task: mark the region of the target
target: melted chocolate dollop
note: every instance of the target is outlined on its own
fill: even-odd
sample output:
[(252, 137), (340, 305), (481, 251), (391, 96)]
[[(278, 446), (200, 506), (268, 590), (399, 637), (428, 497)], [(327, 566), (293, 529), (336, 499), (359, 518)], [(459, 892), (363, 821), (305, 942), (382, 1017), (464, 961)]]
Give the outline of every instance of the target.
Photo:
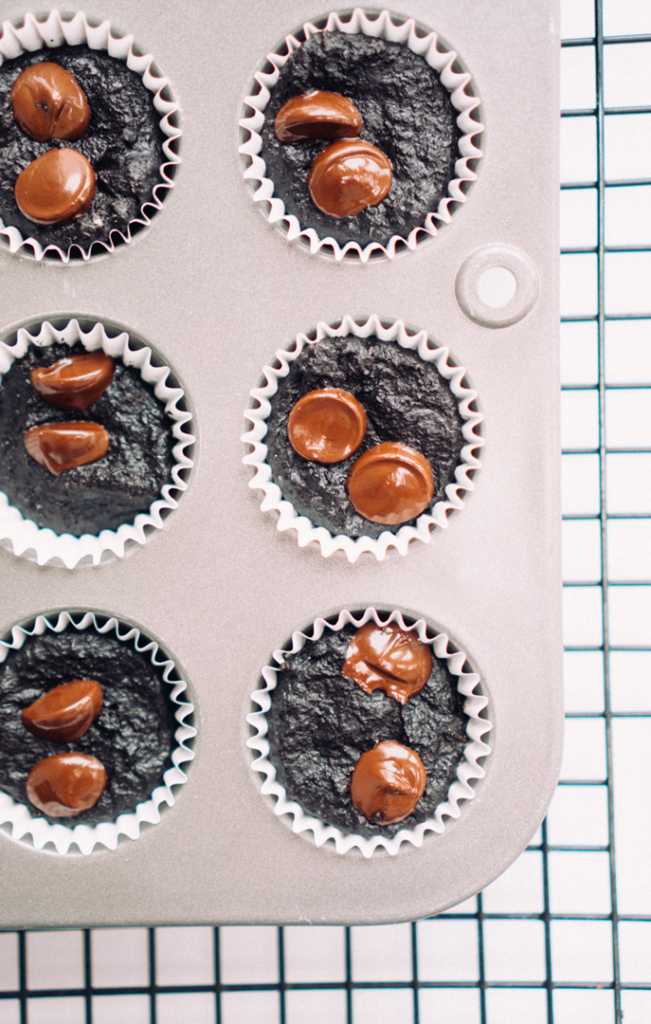
[(37, 763), (29, 774), (26, 783), (27, 794), (30, 802), (40, 811), (52, 818), (58, 818), (75, 816), (95, 806), (102, 794), (106, 785), (106, 772), (103, 765), (95, 758), (89, 755), (71, 752), (52, 756)]
[(379, 688), (402, 704), (422, 690), (430, 675), (432, 668), (431, 647), (421, 642), (414, 630), (403, 630), (393, 622), (379, 627), (372, 621), (359, 628), (351, 641), (342, 671), (344, 675), (358, 683), (365, 692), (369, 694)]
[(99, 398), (110, 384), (114, 374), (114, 360), (103, 352), (91, 352), (68, 357), (57, 362), (50, 366), (40, 366), (32, 370), (30, 377), (33, 386), (38, 395), (55, 407), (68, 410), (85, 410)]
[(427, 778), (422, 762), (414, 751), (394, 741), (383, 741), (371, 750), (364, 753), (358, 761), (352, 774), (350, 787), (352, 803), (370, 821), (382, 824), (394, 824), (402, 821), (413, 813), (425, 789)]
[(362, 119), (354, 104), (344, 96), (326, 90), (314, 90), (303, 95), (294, 97), (287, 101), (275, 117), (274, 128), (277, 139), (285, 143), (302, 141), (308, 139), (322, 139), (351, 138), (359, 135), (362, 128)]
[(85, 94), (73, 76), (58, 64), (47, 61), (27, 67), (17, 78), (11, 90), (14, 117), (24, 131), (34, 139), (42, 143), (53, 139), (72, 141), (79, 139), (87, 129), (90, 119), (90, 111)]
[(100, 712), (102, 704), (102, 687), (94, 680), (74, 680), (60, 685), (50, 690), (28, 707), (22, 709), (21, 718), (24, 726), (36, 736), (58, 742), (70, 742), (83, 736)]
[(434, 482), (431, 467), (425, 458), (408, 446), (392, 442), (385, 442), (366, 451), (351, 467), (346, 484), (350, 499), (356, 511), (371, 522), (392, 525), (405, 523), (421, 514), (431, 503), (434, 491)]
[(89, 209), (95, 193), (96, 177), (94, 169), (82, 154), (74, 149), (63, 148), (50, 150), (30, 163), (21, 173), (16, 181), (15, 190), (16, 203), (26, 218), (39, 225), (52, 226), (72, 220)]
[(287, 427), (289, 441), (296, 452), (308, 460), (329, 464), (340, 462), (350, 457), (359, 448), (365, 435), (367, 422), (364, 409), (354, 396), (342, 389), (326, 388), (309, 392), (295, 404), (289, 415)]

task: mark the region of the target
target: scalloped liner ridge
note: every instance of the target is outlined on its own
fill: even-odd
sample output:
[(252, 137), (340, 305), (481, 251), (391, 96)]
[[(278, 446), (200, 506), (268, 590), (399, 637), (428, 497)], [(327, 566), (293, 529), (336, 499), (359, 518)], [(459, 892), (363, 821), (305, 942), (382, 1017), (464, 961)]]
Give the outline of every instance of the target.
[(406, 238), (395, 234), (386, 246), (374, 241), (362, 248), (358, 242), (352, 240), (341, 246), (333, 237), (320, 238), (314, 228), (302, 228), (297, 216), (285, 213), (285, 203), (274, 194), (274, 182), (266, 176), (266, 164), (259, 155), (262, 145), (260, 132), (265, 119), (264, 111), (282, 70), (289, 58), (303, 43), (292, 34), (285, 37), (286, 54), (271, 52), (266, 59), (273, 68), (272, 72), (259, 71), (253, 76), (259, 88), (258, 93), (246, 96), (244, 104), (255, 112), (239, 121), (240, 127), (249, 132), (249, 139), (237, 150), (251, 161), (244, 171), (244, 179), (259, 183), (252, 200), (269, 204), (268, 221), (274, 225), (284, 221), (288, 241), (306, 238), (313, 254), (325, 247), (331, 248), (337, 262), (351, 252), (365, 264), (374, 252), (393, 258), (399, 245), (406, 245), (411, 251), (417, 247), (419, 232), (433, 237), (438, 231), (435, 220), (448, 225), (452, 218), (450, 203), (465, 203), (466, 197), (462, 187), (463, 183), (476, 181), (476, 176), (468, 161), (482, 158), (482, 153), (472, 138), (484, 131), (484, 126), (470, 115), (480, 104), (481, 100), (465, 91), (473, 77), (467, 72), (455, 72), (452, 67), (458, 55), (454, 50), (442, 52), (438, 48), (438, 35), (433, 30), (423, 37), (417, 34), (417, 24), (413, 17), (398, 25), (394, 23), (389, 12), (384, 10), (373, 20), (361, 9), (356, 7), (345, 21), (336, 11), (330, 14), (322, 30), (309, 21), (301, 27), (306, 40), (323, 31), (338, 31), (348, 34), (362, 34), (406, 45), (438, 72), (441, 82), (449, 92), (452, 103), (458, 112), (457, 123), (462, 135), (459, 141), (460, 156), (455, 165), (455, 177), (448, 185), (448, 195), (442, 198), (437, 210), (427, 214), (424, 224), (415, 227)]
[(276, 686), (279, 669), (269, 664), (261, 670), (266, 688), (253, 691), (251, 698), (261, 709), (246, 716), (246, 722), (257, 731), (247, 742), (247, 747), (259, 753), (249, 767), (263, 777), (260, 792), (275, 799), (274, 814), (292, 816), (292, 831), (296, 833), (311, 832), (316, 846), (321, 847), (329, 840), (333, 840), (336, 853), (343, 854), (356, 847), (368, 859), (379, 848), (395, 856), (404, 842), (420, 848), (427, 832), (442, 833), (445, 829), (444, 817), (458, 819), (461, 813), (460, 802), (472, 800), (476, 793), (471, 781), (484, 779), (485, 769), (478, 761), (491, 753), (491, 747), (481, 738), (492, 729), (492, 723), (480, 715), (488, 704), (488, 697), (474, 691), (481, 681), (477, 673), (464, 671), (465, 653), (449, 649), (449, 636), (441, 632), (432, 638), (427, 635), (427, 623), (421, 618), (412, 625), (406, 624), (400, 611), (396, 610), (382, 620), (375, 608), (367, 608), (358, 619), (347, 608), (340, 612), (334, 624), (320, 617), (315, 620), (311, 634), (296, 631), (291, 636), (291, 649), (273, 651), (273, 660), (282, 667), (286, 654), (293, 654), (302, 649), (306, 642), (318, 640), (326, 629), (335, 632), (350, 624), (359, 627), (372, 620), (379, 626), (394, 622), (402, 629), (416, 630), (421, 641), (430, 644), (436, 657), (446, 661), (450, 673), (459, 678), (458, 690), (465, 697), (464, 710), (469, 718), (467, 729), (469, 742), (445, 801), (437, 806), (434, 816), (411, 829), (402, 829), (390, 839), (382, 836), (365, 837), (344, 832), (340, 829), (306, 813), (297, 802), (288, 799), (286, 789), (276, 781), (276, 769), (269, 759), (270, 746), (266, 736), (268, 729), (266, 714), (271, 705), (271, 694)]
[(152, 68), (155, 59), (151, 54), (139, 55), (134, 52), (134, 38), (132, 34), (117, 38), (112, 35), (110, 22), (106, 20), (97, 25), (90, 25), (84, 12), (78, 12), (69, 20), (64, 20), (58, 10), (49, 13), (45, 21), (40, 21), (31, 13), (25, 14), (23, 26), (16, 27), (9, 20), (2, 23), (0, 39), (0, 66), (8, 59), (14, 59), (26, 51), (35, 51), (44, 47), (53, 48), (63, 45), (88, 45), (91, 49), (106, 50), (110, 56), (124, 61), (130, 69), (140, 75), (147, 90), (153, 93), (152, 103), (161, 117), (159, 127), (167, 137), (162, 147), (166, 161), (160, 165), (159, 172), (162, 180), (153, 187), (152, 197), (142, 204), (139, 217), (132, 219), (124, 232), (114, 228), (108, 240), (93, 241), (87, 250), (77, 243), (70, 246), (66, 252), (55, 244), (44, 246), (34, 238), (24, 238), (18, 227), (6, 226), (0, 217), (0, 234), (8, 239), (10, 252), (15, 253), (23, 246), (32, 248), (35, 260), (41, 261), (47, 252), (55, 252), (65, 264), (70, 262), (72, 250), (77, 250), (84, 261), (90, 260), (93, 246), (100, 246), (110, 253), (117, 248), (112, 236), (116, 235), (127, 245), (132, 239), (131, 224), (148, 227), (152, 219), (145, 208), (152, 206), (157, 213), (163, 208), (163, 197), (175, 185), (171, 173), (181, 161), (172, 146), (182, 135), (181, 130), (171, 122), (180, 109), (176, 102), (164, 99), (162, 93), (169, 85), (169, 79), (154, 75)]
[[(255, 469), (255, 473), (248, 486), (263, 492), (262, 511), (274, 511), (278, 513), (276, 528), (281, 532), (291, 529), (296, 530), (299, 548), (314, 542), (320, 546), (322, 557), (327, 557), (341, 549), (350, 562), (355, 562), (364, 551), (370, 552), (380, 562), (392, 546), (404, 556), (412, 539), (430, 543), (432, 527), (446, 528), (448, 512), (464, 508), (461, 492), (475, 490), (471, 474), (482, 466), (474, 451), (484, 445), (484, 438), (475, 432), (484, 415), (469, 408), (478, 395), (476, 391), (463, 385), (466, 368), (448, 364), (449, 349), (445, 347), (430, 348), (426, 331), (409, 334), (401, 319), (386, 327), (375, 313), (362, 325), (347, 314), (336, 328), (319, 321), (314, 340), (303, 334), (297, 335), (294, 349), (276, 351), (279, 367), (266, 365), (262, 372), (267, 383), (249, 392), (259, 407), (246, 410), (244, 414), (253, 427), (240, 438), (253, 449), (242, 461)], [(344, 337), (350, 334), (362, 338), (374, 336), (385, 342), (395, 341), (403, 347), (417, 352), (424, 361), (433, 362), (457, 399), (460, 414), (464, 421), (462, 431), (466, 443), (460, 452), (460, 461), (455, 470), (455, 482), (446, 486), (446, 499), (435, 503), (432, 508), (418, 517), (415, 526), (404, 526), (395, 533), (385, 531), (377, 538), (362, 536), (356, 539), (342, 534), (334, 536), (324, 527), (315, 527), (307, 517), (298, 515), (292, 503), (284, 499), (280, 488), (273, 480), (271, 468), (266, 461), (267, 447), (263, 441), (267, 431), (266, 421), (271, 411), (271, 399), (278, 389), (278, 382), (289, 373), (290, 364), (298, 357), (305, 346), (327, 338)]]

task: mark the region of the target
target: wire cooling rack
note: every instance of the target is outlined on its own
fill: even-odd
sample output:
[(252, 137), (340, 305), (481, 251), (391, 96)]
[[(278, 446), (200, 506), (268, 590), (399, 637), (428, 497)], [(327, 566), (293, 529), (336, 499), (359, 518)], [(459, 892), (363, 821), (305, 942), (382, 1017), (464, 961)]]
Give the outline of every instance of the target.
[(563, 774), (546, 822), (517, 862), (479, 896), (432, 920), (374, 927), (254, 927), (133, 929), (0, 934), (0, 1024), (251, 1024), (533, 1024), (647, 1024), (651, 1019), (651, 813), (645, 789), (651, 770), (651, 92), (651, 8), (646, 0), (562, 0), (562, 237), (563, 487), (567, 722)]

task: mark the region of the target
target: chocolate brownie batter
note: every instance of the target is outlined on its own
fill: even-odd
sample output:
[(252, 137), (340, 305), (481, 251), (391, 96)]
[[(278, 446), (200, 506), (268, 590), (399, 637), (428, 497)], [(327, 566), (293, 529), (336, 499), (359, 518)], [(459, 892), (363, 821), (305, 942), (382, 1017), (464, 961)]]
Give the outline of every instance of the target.
[[(142, 204), (152, 201), (152, 190), (161, 180), (159, 169), (165, 158), (162, 147), (166, 137), (159, 127), (160, 115), (153, 106), (153, 95), (144, 85), (140, 76), (129, 69), (124, 61), (111, 57), (104, 51), (68, 45), (24, 54), (13, 60), (6, 60), (0, 68), (0, 215), (5, 225), (18, 227), (24, 238), (33, 237), (43, 245), (56, 244), (65, 251), (75, 243), (87, 250), (94, 241), (108, 241), (112, 231), (125, 232), (130, 220), (140, 216)], [(90, 125), (78, 141), (55, 140), (38, 142), (28, 136), (15, 121), (10, 93), (16, 78), (26, 67), (44, 61), (58, 63), (73, 75), (85, 94), (90, 108)], [(68, 222), (49, 226), (38, 225), (24, 216), (16, 204), (14, 188), (18, 175), (34, 160), (55, 147), (77, 149), (86, 157), (97, 175), (97, 190), (88, 211)]]
[[(153, 502), (160, 497), (162, 487), (171, 480), (171, 472), (174, 465), (172, 423), (153, 391), (136, 370), (116, 359), (113, 380), (105, 392), (84, 411), (65, 411), (52, 406), (37, 394), (30, 381), (30, 371), (38, 366), (48, 366), (70, 355), (86, 351), (81, 345), (56, 344), (43, 348), (30, 346), (25, 357), (14, 361), (10, 369), (0, 380), (0, 489), (24, 517), (59, 534), (68, 533), (78, 537), (86, 533), (97, 535), (103, 529), (116, 530), (122, 523), (132, 523), (138, 513), (147, 512)], [(109, 453), (98, 461), (66, 470), (57, 477), (35, 461), (26, 451), (24, 441), (25, 432), (38, 424), (82, 420), (98, 423), (109, 433)]]
[[(150, 654), (137, 652), (131, 642), (121, 642), (112, 634), (100, 635), (93, 630), (77, 631), (71, 627), (60, 633), (47, 632), (40, 636), (27, 637), (22, 648), (10, 651), (5, 662), (0, 665), (0, 787), (16, 800), (30, 806), (24, 785), (31, 768), (43, 758), (71, 751), (92, 755), (102, 763), (107, 773), (107, 785), (97, 804), (87, 811), (63, 820), (63, 824), (94, 824), (115, 819), (119, 814), (133, 811), (137, 804), (146, 800), (170, 766), (175, 724), (172, 708), (160, 670), (151, 664)], [(55, 686), (76, 679), (93, 679), (103, 688), (103, 709), (83, 737), (69, 743), (49, 741), (35, 736), (24, 727), (20, 712)], [(34, 816), (43, 816), (53, 823), (62, 823), (62, 818), (51, 818), (31, 808)]]
[[(423, 360), (413, 351), (401, 348), (397, 343), (348, 336), (342, 339), (325, 339), (305, 347), (285, 378), (280, 380), (267, 424), (268, 463), (285, 499), (291, 501), (298, 514), (307, 516), (315, 526), (324, 526), (334, 535), (342, 533), (352, 537), (362, 535), (377, 537), (384, 531), (397, 532), (404, 524), (389, 526), (373, 523), (356, 513), (347, 494), (345, 483), (351, 465), (368, 448), (384, 442), (396, 442), (409, 446), (425, 457), (432, 469), (434, 480), (434, 503), (445, 498), (445, 486), (453, 480), (461, 450), (465, 443), (457, 400), (434, 364)], [(327, 465), (302, 459), (292, 448), (287, 438), (287, 420), (294, 403), (307, 392), (326, 387), (340, 388), (352, 393), (366, 410), (367, 432), (360, 448), (345, 462)]]
[[(379, 690), (367, 695), (357, 683), (341, 674), (348, 646), (357, 626), (347, 626), (337, 633), (326, 630), (320, 640), (306, 643), (301, 651), (286, 658), (285, 668), (279, 672), (268, 717), (271, 761), (277, 769), (278, 780), (306, 812), (347, 832), (366, 836), (381, 835), (391, 837), (402, 828), (408, 829), (433, 816), (436, 807), (444, 801), (469, 740), (466, 729), (468, 719), (463, 709), (464, 700), (445, 662), (433, 657), (432, 672), (423, 690), (403, 705)], [(427, 773), (427, 787), (413, 814), (398, 823), (383, 826), (370, 823), (352, 804), (349, 790), (352, 771), (361, 755), (385, 740), (395, 740), (418, 753)]]
[[(395, 233), (406, 239), (410, 231), (423, 225), (428, 212), (435, 212), (454, 175), (460, 133), (450, 95), (434, 69), (406, 46), (377, 38), (333, 32), (319, 32), (294, 52), (284, 67), (265, 111), (261, 155), (266, 165), (266, 176), (274, 182), (274, 194), (284, 201), (287, 213), (297, 216), (302, 228), (313, 227), (321, 237), (332, 236), (342, 245), (353, 239), (363, 246), (374, 241), (385, 245)], [(313, 159), (328, 143), (319, 139), (286, 144), (279, 142), (274, 133), (274, 118), (282, 106), (292, 97), (317, 89), (338, 93), (351, 100), (363, 118), (361, 138), (380, 149), (393, 164), (393, 184), (385, 200), (353, 216), (337, 219), (322, 213), (312, 201), (306, 181)]]

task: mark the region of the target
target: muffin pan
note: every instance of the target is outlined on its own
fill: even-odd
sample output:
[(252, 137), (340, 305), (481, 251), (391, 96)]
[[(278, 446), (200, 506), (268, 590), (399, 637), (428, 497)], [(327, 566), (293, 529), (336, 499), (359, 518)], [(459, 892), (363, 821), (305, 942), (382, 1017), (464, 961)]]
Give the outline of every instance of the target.
[[(557, 132), (558, 32), (556, 9), (516, 1), (414, 0), (401, 13), (434, 30), (472, 71), (483, 153), (465, 201), (435, 236), (390, 259), (337, 260), (286, 234), (262, 217), (242, 170), (244, 101), (267, 54), (316, 12), (303, 0), (247, 11), (223, 0), (198, 0), (189, 16), (146, 0), (112, 0), (110, 6), (85, 8), (90, 22), (108, 18), (144, 54), (154, 54), (180, 107), (180, 161), (174, 186), (151, 224), (113, 253), (65, 265), (0, 248), (3, 288), (2, 341), (27, 322), (101, 322), (109, 334), (130, 331), (172, 365), (192, 419), (194, 468), (173, 512), (124, 557), (96, 566), (43, 565), (0, 548), (0, 637), (14, 625), (57, 610), (110, 612), (172, 652), (180, 677), (186, 680), (197, 732), (186, 780), (154, 828), (144, 823), (136, 843), (124, 835), (114, 850), (97, 845), (93, 852), (40, 850), (0, 829), (4, 884), (0, 928), (207, 923), (373, 923), (435, 914), (475, 893), (508, 866), (537, 830), (556, 783), (562, 732), (558, 430)], [(273, 654), (319, 618), (370, 607), (427, 621), (471, 656), (492, 725), (484, 778), (473, 780), (474, 795), (439, 834), (428, 833), (419, 848), (404, 844), (394, 856), (382, 849), (367, 858), (356, 848), (339, 856), (331, 841), (317, 847), (311, 833), (295, 834), (251, 769), (251, 699)], [(435, 526), (429, 543), (388, 551), (382, 562), (364, 552), (353, 565), (340, 550), (325, 559), (316, 543), (302, 547), (260, 509), (242, 436), (261, 366), (318, 323), (337, 325), (346, 314), (426, 331), (431, 343), (446, 348), (479, 398), (482, 467), (460, 513), (452, 512), (445, 530)], [(483, 272), (505, 266), (517, 283), (516, 296), (501, 308), (489, 304), (482, 288)], [(1, 2), (1, 20), (22, 18), (25, 9)]]

